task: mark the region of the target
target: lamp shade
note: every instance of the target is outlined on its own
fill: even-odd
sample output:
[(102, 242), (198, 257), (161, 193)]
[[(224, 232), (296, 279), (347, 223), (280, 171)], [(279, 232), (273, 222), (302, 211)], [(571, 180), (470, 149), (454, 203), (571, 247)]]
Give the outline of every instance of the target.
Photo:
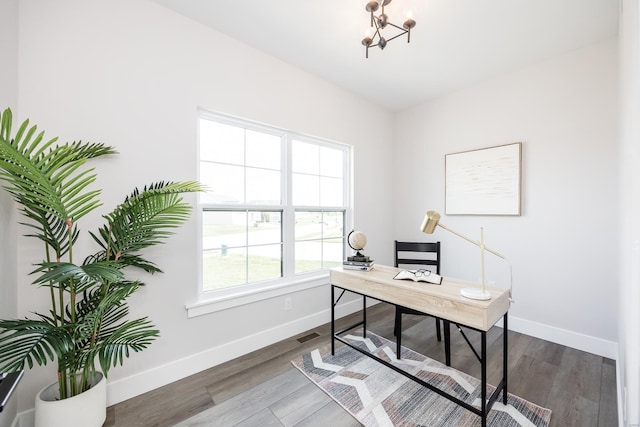
[(423, 222), (421, 226), (422, 231), (427, 234), (433, 234), (434, 231), (440, 219), (440, 214), (434, 211), (428, 211), (425, 216)]

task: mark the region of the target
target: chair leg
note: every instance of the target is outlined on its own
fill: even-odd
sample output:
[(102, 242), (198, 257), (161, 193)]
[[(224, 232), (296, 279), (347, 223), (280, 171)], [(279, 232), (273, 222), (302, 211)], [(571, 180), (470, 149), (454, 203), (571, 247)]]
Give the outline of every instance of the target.
[(442, 340), (441, 331), (440, 321), (437, 317), (435, 320), (436, 321), (436, 325), (437, 337), (438, 342), (440, 342)]

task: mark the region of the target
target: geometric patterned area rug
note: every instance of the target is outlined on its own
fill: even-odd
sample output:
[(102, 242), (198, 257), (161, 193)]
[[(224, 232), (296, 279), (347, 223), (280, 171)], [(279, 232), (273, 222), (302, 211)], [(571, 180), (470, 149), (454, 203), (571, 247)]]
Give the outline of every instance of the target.
[[(454, 427), (481, 426), (480, 417), (370, 358), (348, 347), (337, 342), (335, 355), (331, 356), (331, 344), (326, 345), (293, 360), (292, 364), (365, 426), (403, 426)], [(361, 331), (357, 331), (343, 337), (352, 343), (474, 406), (480, 407), (480, 381), (475, 378), (404, 347), (401, 360), (397, 360), (395, 354), (395, 344), (368, 331), (367, 338), (363, 340)], [(492, 427), (549, 426), (551, 410), (543, 408), (509, 393), (506, 406), (500, 396), (488, 414), (487, 425)], [(487, 385), (487, 396), (491, 395), (495, 387)]]

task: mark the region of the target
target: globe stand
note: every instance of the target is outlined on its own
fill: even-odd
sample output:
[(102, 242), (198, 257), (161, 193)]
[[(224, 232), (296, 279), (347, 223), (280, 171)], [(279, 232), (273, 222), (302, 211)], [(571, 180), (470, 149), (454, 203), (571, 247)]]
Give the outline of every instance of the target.
[(370, 257), (362, 254), (358, 251), (352, 256), (348, 256), (347, 259), (348, 261), (361, 262), (370, 262)]

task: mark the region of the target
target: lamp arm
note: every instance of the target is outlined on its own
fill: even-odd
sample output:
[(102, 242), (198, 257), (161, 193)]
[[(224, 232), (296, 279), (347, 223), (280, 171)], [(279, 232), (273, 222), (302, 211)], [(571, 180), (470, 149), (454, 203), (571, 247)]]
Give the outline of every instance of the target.
[(437, 224), (437, 225), (448, 231), (469, 242), (481, 248), (484, 246), (484, 250), (485, 250), (505, 260), (505, 256), (485, 246), (479, 242), (470, 238), (467, 237), (451, 229), (440, 223)]

